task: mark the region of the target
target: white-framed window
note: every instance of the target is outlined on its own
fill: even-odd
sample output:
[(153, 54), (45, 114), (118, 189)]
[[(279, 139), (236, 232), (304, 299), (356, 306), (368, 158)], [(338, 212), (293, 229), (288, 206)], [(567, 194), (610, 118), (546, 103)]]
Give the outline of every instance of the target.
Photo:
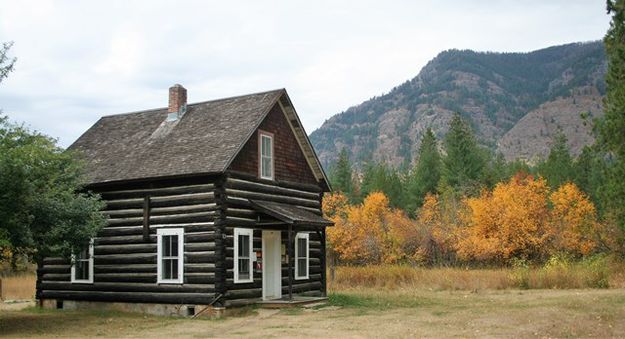
[(274, 180), (274, 153), (273, 138), (273, 134), (263, 131), (259, 131), (259, 174), (260, 178), (265, 179)]
[(234, 231), (234, 283), (246, 283), (253, 282), (252, 258), (253, 252), (253, 229), (235, 228)]
[(309, 233), (298, 233), (295, 238), (295, 279), (309, 279)]
[(163, 228), (157, 230), (157, 283), (165, 283), (182, 284), (183, 282), (184, 258), (184, 229), (180, 228), (171, 229)]
[(71, 276), (71, 283), (93, 283), (94, 269), (94, 248), (93, 239), (91, 239), (88, 246), (87, 246), (78, 253), (72, 255)]

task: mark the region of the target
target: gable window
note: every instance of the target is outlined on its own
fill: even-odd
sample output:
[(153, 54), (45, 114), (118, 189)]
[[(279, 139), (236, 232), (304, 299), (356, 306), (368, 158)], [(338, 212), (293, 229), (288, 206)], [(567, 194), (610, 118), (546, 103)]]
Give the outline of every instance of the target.
[(273, 141), (273, 134), (263, 131), (259, 131), (259, 172), (260, 178), (265, 179), (274, 180), (274, 160), (273, 156), (274, 152)]
[(234, 228), (234, 252), (235, 256), (234, 261), (234, 283), (240, 283), (253, 282), (252, 264), (253, 242), (253, 229)]
[(183, 254), (184, 244), (184, 229), (180, 228), (174, 229), (157, 229), (157, 283), (183, 283), (183, 265), (184, 258)]
[(94, 268), (93, 261), (94, 251), (93, 244), (93, 240), (90, 240), (89, 245), (76, 254), (72, 255), (71, 278), (71, 283), (93, 283), (93, 274)]
[(309, 279), (309, 233), (298, 233), (295, 238), (295, 279)]

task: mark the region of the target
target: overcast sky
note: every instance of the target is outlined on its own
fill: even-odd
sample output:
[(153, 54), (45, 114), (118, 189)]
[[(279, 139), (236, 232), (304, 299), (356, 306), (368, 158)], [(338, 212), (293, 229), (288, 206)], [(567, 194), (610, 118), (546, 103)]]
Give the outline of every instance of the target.
[(28, 1), (0, 0), (0, 41), (15, 41), (11, 53), (18, 58), (15, 70), (0, 86), (0, 107), (13, 121), (22, 122), (59, 140), (62, 146), (68, 146), (101, 116), (167, 106), (167, 88), (176, 82), (186, 86), (190, 103), (284, 87), (289, 94), (309, 134), (331, 116), (414, 77), (425, 64), (443, 50), (454, 48), (484, 51), (529, 51), (560, 44), (601, 39), (610, 25), (603, 0), (415, 1), (130, 1)]

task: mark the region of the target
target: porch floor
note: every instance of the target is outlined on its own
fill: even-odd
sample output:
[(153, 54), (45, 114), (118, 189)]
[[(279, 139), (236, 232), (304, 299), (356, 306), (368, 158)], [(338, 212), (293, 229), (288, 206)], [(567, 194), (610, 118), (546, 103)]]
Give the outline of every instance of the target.
[(294, 296), (292, 300), (289, 300), (288, 296), (279, 299), (265, 300), (258, 301), (257, 305), (262, 308), (285, 308), (303, 306), (303, 305), (319, 303), (320, 304), (324, 303), (329, 299), (326, 297), (314, 297)]

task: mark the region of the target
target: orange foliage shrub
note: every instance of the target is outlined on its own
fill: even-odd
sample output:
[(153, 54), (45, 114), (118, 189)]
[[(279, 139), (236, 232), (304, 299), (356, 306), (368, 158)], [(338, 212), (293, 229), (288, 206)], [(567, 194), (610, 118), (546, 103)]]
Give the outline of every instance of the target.
[(470, 262), (508, 264), (512, 258), (534, 261), (543, 261), (552, 255), (559, 253), (576, 256), (586, 256), (609, 246), (609, 232), (598, 220), (594, 205), (573, 183), (567, 183), (551, 193), (544, 179), (525, 175), (518, 175), (508, 181), (497, 184), (492, 191), (484, 190), (479, 197), (459, 199), (444, 194), (442, 198), (427, 194), (415, 220), (408, 218), (404, 212), (390, 207), (388, 198), (381, 192), (371, 193), (360, 205), (350, 205), (347, 198), (341, 194), (330, 194), (324, 198), (324, 212), (336, 225), (327, 229), (329, 247), (342, 263), (367, 264), (400, 263), (405, 262), (416, 264), (454, 264), (457, 258)]
[(543, 255), (545, 251), (545, 245), (552, 235), (551, 231), (547, 222), (549, 213), (547, 202), (548, 186), (543, 178), (535, 179), (530, 176), (516, 176), (506, 183), (498, 183), (492, 192), (484, 191), (480, 197), (464, 199), (469, 211), (464, 216), (467, 226), (459, 230), (459, 240), (456, 247), (458, 256), (465, 260), (485, 261), (502, 263), (513, 257), (529, 259), (534, 259)]
[(597, 239), (601, 236), (602, 230), (601, 224), (597, 220), (596, 210), (593, 204), (577, 186), (571, 183), (568, 183), (563, 185), (550, 195), (550, 200), (552, 204), (551, 217), (551, 225), (553, 229), (554, 237), (553, 248), (557, 251), (561, 251), (576, 255), (588, 255), (597, 249), (598, 245)]
[(342, 203), (344, 198), (338, 197), (334, 194), (327, 200), (329, 211), (326, 212), (326, 216), (332, 219), (335, 223), (334, 227), (329, 228), (327, 235), (333, 249), (342, 261), (356, 263), (394, 263), (406, 257), (405, 253), (401, 250), (403, 244), (402, 241), (410, 238), (408, 229), (414, 226), (401, 210), (394, 210), (390, 208), (388, 199), (383, 193), (375, 192), (367, 197), (361, 205), (350, 206)]

